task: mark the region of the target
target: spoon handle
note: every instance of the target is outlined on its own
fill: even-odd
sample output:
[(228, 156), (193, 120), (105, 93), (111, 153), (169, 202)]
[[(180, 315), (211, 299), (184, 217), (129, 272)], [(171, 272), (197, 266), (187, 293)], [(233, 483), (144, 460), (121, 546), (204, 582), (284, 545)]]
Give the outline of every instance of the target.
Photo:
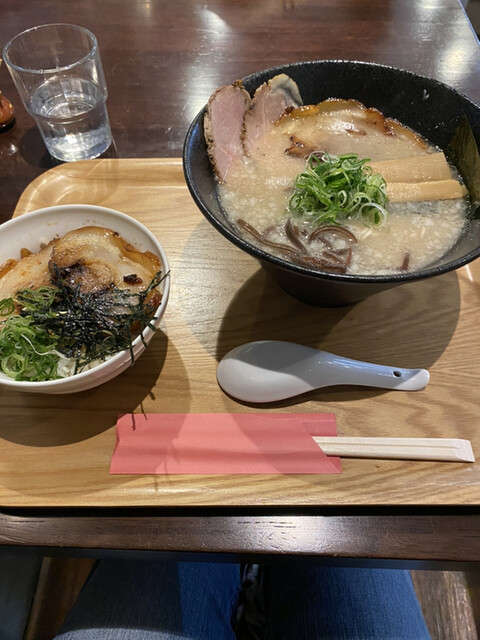
[(390, 438), (368, 437), (320, 437), (314, 436), (314, 440), (326, 455), (361, 458), (425, 460), (438, 461), (455, 461), (474, 462), (475, 459), (470, 441), (461, 439), (425, 438)]
[(380, 365), (346, 358), (318, 350), (316, 358), (316, 367), (311, 369), (313, 378), (317, 378), (316, 382), (323, 386), (327, 386), (343, 384), (348, 385), (357, 385), (405, 391), (412, 391), (424, 389), (429, 381), (429, 372), (424, 369), (409, 369)]

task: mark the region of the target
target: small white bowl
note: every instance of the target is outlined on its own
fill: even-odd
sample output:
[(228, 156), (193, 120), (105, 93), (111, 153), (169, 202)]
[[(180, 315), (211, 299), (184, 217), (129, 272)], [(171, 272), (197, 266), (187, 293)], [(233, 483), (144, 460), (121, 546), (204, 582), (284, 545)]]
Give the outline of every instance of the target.
[[(169, 269), (167, 258), (161, 245), (153, 234), (143, 225), (131, 217), (115, 210), (97, 206), (79, 204), (53, 206), (22, 215), (5, 223), (0, 226), (0, 264), (10, 258), (18, 259), (21, 248), (37, 251), (55, 237), (59, 237), (71, 230), (90, 225), (108, 228), (119, 233), (121, 237), (141, 251), (150, 251), (160, 258), (162, 265), (162, 272), (168, 275)], [(116, 354), (104, 362), (88, 370), (69, 377), (56, 380), (40, 382), (16, 381), (0, 373), (0, 384), (19, 391), (50, 394), (64, 394), (77, 392), (92, 388), (110, 380), (131, 366), (131, 354), (128, 349)], [(170, 287), (170, 276), (166, 275), (159, 287), (162, 296), (162, 300), (156, 311), (152, 320), (154, 326), (158, 327), (167, 305)], [(145, 345), (139, 335), (132, 344), (134, 360), (138, 358), (145, 349)], [(143, 330), (143, 339), (147, 345), (155, 332), (148, 327)]]

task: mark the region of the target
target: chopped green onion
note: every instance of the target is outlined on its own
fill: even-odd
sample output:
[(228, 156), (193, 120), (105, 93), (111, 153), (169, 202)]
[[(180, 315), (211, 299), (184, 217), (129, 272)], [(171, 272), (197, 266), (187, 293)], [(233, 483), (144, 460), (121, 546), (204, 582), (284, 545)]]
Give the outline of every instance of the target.
[(15, 304), (12, 298), (7, 298), (0, 301), (0, 317), (7, 317), (14, 312), (15, 308)]
[(315, 226), (327, 224), (340, 224), (350, 219), (360, 219), (367, 227), (381, 224), (386, 220), (388, 197), (386, 191), (386, 183), (380, 174), (372, 174), (371, 167), (365, 166), (369, 159), (360, 159), (357, 154), (352, 153), (336, 156), (325, 153), (309, 155), (305, 169), (296, 178), (293, 191), (288, 205), (289, 211), (307, 220)]
[(57, 367), (61, 357), (74, 359), (76, 373), (93, 361), (100, 360), (126, 349), (130, 350), (133, 364), (132, 333), (140, 333), (147, 326), (155, 330), (152, 318), (156, 309), (147, 299), (152, 290), (158, 286), (165, 277), (159, 271), (146, 288), (138, 292), (119, 288), (112, 284), (100, 290), (84, 292), (64, 279), (56, 264), (51, 267), (51, 286), (35, 289), (23, 289), (14, 296), (0, 301), (0, 368), (3, 373), (16, 380), (43, 381), (58, 378)]
[(59, 354), (55, 352), (56, 341), (43, 327), (35, 324), (32, 317), (24, 317), (12, 313), (2, 324), (0, 335), (0, 365), (2, 372), (14, 380), (43, 381), (57, 378), (57, 366), (59, 359)]

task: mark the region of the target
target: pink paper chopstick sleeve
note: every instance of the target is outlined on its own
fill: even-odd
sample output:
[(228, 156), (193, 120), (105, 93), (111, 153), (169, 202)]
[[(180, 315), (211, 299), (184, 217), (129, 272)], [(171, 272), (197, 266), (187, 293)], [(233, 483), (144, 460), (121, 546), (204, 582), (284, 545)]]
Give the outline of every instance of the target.
[(213, 414), (127, 414), (120, 416), (117, 423), (116, 444), (111, 463), (110, 474), (119, 474), (297, 474), (341, 473), (340, 460), (335, 457), (327, 457), (313, 440), (312, 435), (336, 436), (335, 418), (333, 414), (297, 414), (219, 413)]

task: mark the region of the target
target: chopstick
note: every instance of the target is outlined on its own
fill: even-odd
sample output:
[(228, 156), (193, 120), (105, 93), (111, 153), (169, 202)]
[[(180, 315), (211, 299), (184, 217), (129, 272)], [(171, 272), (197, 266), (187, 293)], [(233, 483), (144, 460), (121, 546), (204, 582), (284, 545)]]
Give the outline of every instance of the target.
[(453, 461), (474, 462), (475, 459), (470, 441), (461, 439), (425, 438), (393, 438), (371, 437), (321, 437), (313, 436), (314, 440), (321, 448), (326, 455), (360, 458), (377, 458), (440, 461)]

